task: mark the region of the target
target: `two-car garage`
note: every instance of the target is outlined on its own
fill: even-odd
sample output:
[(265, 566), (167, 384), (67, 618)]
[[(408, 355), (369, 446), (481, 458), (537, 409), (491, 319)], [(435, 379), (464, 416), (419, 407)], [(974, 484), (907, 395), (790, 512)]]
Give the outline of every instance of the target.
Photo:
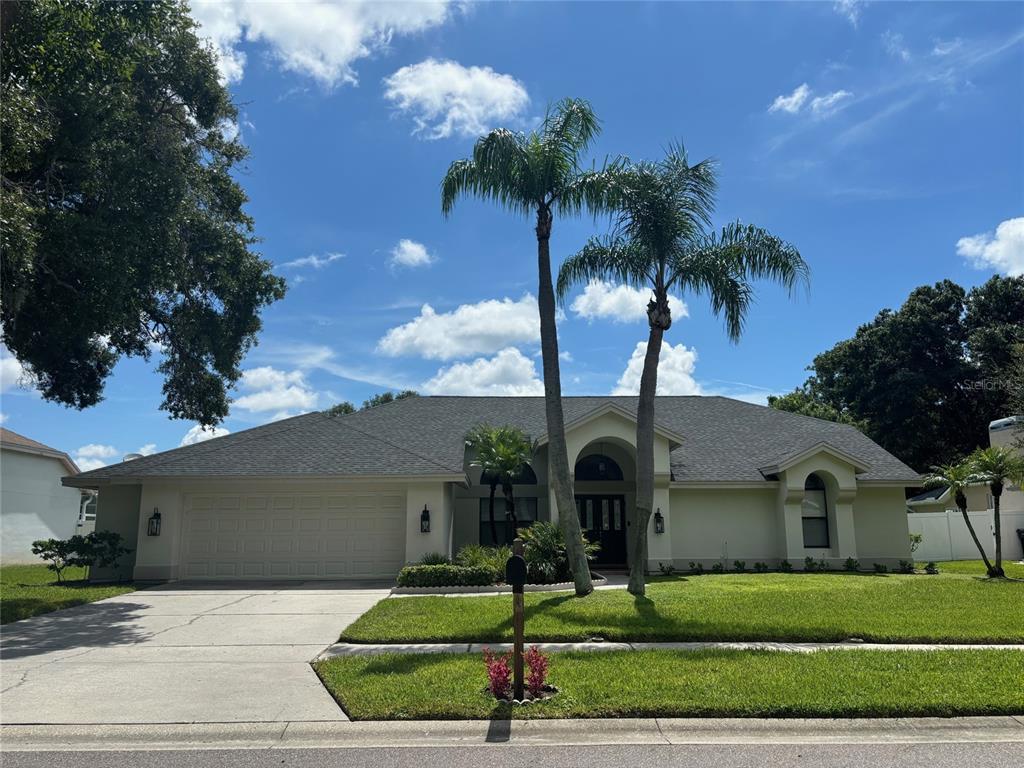
[(179, 572), (181, 579), (233, 579), (288, 578), (329, 579), (393, 578), (405, 561), (406, 497), (400, 492), (389, 493), (348, 491), (319, 493), (271, 492), (229, 494), (207, 493), (186, 493), (182, 499), (183, 510)]

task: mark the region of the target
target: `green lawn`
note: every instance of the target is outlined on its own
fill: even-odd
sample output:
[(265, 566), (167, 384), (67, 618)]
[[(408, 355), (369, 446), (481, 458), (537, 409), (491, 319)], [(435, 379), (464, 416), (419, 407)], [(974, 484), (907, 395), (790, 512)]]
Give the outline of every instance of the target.
[[(973, 575), (985, 577), (986, 571), (983, 560), (967, 560), (965, 561), (955, 561), (937, 562), (940, 573)], [(1024, 565), (1017, 562), (1003, 560), (1003, 568), (1007, 578), (1024, 579)], [(918, 567), (923, 568), (924, 563), (918, 562)]]
[(58, 585), (54, 573), (42, 565), (9, 565), (0, 567), (0, 625), (21, 619), (134, 591), (135, 587), (130, 584), (102, 585), (92, 585), (84, 580), (86, 573), (84, 568), (67, 568), (64, 573), (65, 583)]
[[(582, 599), (568, 593), (529, 593), (525, 596), (527, 640), (535, 641), (577, 641), (599, 636), (609, 640), (645, 641), (710, 640), (839, 641), (854, 637), (871, 641), (1024, 642), (1024, 581), (992, 581), (955, 575), (736, 574), (659, 579), (649, 586), (647, 597), (637, 600), (623, 590), (600, 590)], [(511, 639), (511, 597), (452, 597), (430, 596), (393, 598), (382, 601), (343, 632), (343, 642), (491, 642)]]
[(549, 680), (561, 690), (551, 699), (515, 709), (496, 702), (485, 691), (486, 677), (481, 657), (476, 654), (441, 654), (340, 657), (314, 665), (324, 684), (352, 719), (448, 719), (600, 717), (841, 717), (942, 716), (1016, 714), (1024, 710), (1024, 651), (965, 650), (929, 652), (885, 651), (833, 651), (808, 654), (762, 651), (638, 652), (553, 653)]

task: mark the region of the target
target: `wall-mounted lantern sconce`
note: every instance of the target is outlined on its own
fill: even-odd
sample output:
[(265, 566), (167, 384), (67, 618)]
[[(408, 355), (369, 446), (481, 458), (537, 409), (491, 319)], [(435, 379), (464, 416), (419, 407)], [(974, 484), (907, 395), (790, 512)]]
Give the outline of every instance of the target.
[(426, 503), (420, 515), (421, 533), (430, 533), (430, 513)]
[(654, 530), (655, 534), (663, 534), (665, 531), (665, 526), (664, 519), (659, 507), (654, 514)]
[(154, 507), (153, 514), (149, 517), (148, 522), (147, 534), (150, 536), (159, 536), (161, 529), (161, 514), (158, 509), (159, 508)]

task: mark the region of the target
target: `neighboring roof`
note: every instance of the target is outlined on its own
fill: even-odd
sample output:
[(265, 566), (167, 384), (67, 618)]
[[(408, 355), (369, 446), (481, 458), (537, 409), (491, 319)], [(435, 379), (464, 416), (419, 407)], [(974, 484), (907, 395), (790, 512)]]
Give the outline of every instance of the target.
[(53, 448), (8, 429), (0, 427), (0, 444), (3, 448), (57, 459), (63, 463), (68, 471), (75, 475), (79, 474), (79, 469), (67, 453)]
[[(547, 433), (543, 397), (411, 397), (347, 415), (330, 416), (322, 412), (310, 413), (192, 445), (83, 473), (70, 484), (86, 486), (131, 479), (245, 477), (465, 477), (465, 434), (480, 423), (518, 426), (534, 439)], [(868, 468), (858, 479), (919, 485), (920, 476), (853, 427), (721, 397), (657, 397), (655, 421), (682, 441), (671, 453), (672, 479), (677, 482), (762, 482), (766, 479), (758, 468), (773, 465), (823, 442)], [(590, 412), (611, 404), (635, 418), (637, 397), (565, 397), (564, 415), (567, 425), (585, 418)]]
[(941, 486), (936, 488), (930, 489), (906, 500), (908, 505), (935, 503), (941, 501), (947, 497), (949, 493), (949, 487)]

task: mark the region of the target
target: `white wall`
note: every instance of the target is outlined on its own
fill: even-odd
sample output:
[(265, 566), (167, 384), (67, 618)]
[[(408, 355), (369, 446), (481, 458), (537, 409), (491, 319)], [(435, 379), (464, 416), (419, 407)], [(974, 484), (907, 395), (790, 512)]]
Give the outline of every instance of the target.
[(70, 473), (67, 468), (59, 459), (6, 449), (0, 452), (0, 539), (2, 546), (0, 557), (4, 563), (38, 563), (42, 561), (30, 552), (33, 540), (52, 538), (65, 539), (75, 534), (81, 496), (79, 489), (61, 486), (60, 478)]
[(898, 560), (910, 560), (910, 542), (906, 516), (905, 492), (903, 488), (876, 487), (859, 487), (853, 502), (853, 518), (856, 535), (857, 550), (856, 555), (863, 569), (871, 569), (876, 562), (890, 566), (898, 564)]
[[(777, 534), (777, 514), (775, 488), (754, 489), (726, 488), (721, 490), (675, 488), (669, 492), (671, 507), (670, 520), (663, 537), (653, 537), (660, 549), (664, 536), (671, 542), (672, 563), (678, 568), (687, 568), (690, 561), (700, 561), (706, 566), (726, 557), (730, 570), (735, 559), (745, 560), (748, 568), (752, 568), (755, 561), (776, 561), (784, 557)], [(656, 570), (657, 564), (652, 543), (649, 555)]]
[[(944, 512), (907, 513), (909, 532), (922, 534), (922, 541), (914, 556), (917, 561), (976, 560), (981, 559), (977, 548), (959, 511), (948, 510)], [(1007, 560), (1021, 560), (1024, 556), (1015, 529), (1024, 528), (1024, 512), (1001, 512), (1001, 521), (1003, 558)], [(994, 517), (992, 511), (976, 512), (968, 512), (971, 523), (989, 558), (994, 558)]]

